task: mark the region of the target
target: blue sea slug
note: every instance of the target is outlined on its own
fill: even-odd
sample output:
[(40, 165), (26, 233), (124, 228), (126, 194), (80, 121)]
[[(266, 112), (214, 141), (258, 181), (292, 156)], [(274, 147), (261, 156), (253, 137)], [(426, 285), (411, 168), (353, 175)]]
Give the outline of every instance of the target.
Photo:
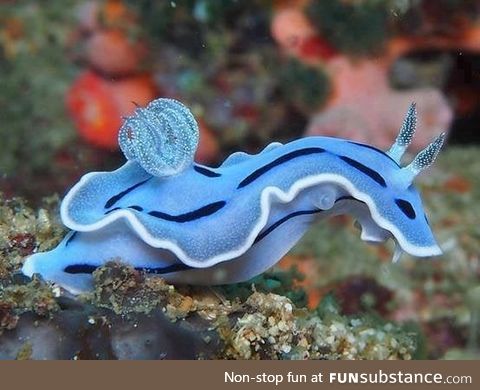
[(255, 156), (240, 152), (231, 155), (217, 168), (196, 164), (193, 160), (199, 136), (197, 123), (189, 110), (179, 102), (169, 99), (157, 99), (144, 108), (137, 108), (133, 116), (126, 118), (119, 134), (119, 143), (128, 161), (114, 172), (95, 172), (87, 174), (69, 191), (61, 205), (61, 220), (71, 230), (55, 249), (30, 256), (23, 265), (23, 273), (29, 276), (37, 273), (76, 294), (92, 288), (92, 273), (95, 268), (113, 259), (118, 259), (138, 269), (157, 274), (172, 282), (194, 284), (220, 284), (244, 281), (268, 269), (290, 250), (315, 221), (341, 214), (351, 214), (361, 226), (361, 239), (377, 244), (393, 237), (396, 243), (395, 261), (404, 251), (414, 256), (433, 256), (441, 254), (425, 215), (420, 196), (412, 183), (417, 174), (432, 164), (444, 141), (443, 133), (416, 156), (409, 165), (402, 167), (399, 162), (413, 136), (416, 125), (416, 105), (410, 107), (395, 143), (386, 153), (371, 146), (348, 140), (325, 137), (311, 137), (299, 139), (286, 144), (272, 143)]

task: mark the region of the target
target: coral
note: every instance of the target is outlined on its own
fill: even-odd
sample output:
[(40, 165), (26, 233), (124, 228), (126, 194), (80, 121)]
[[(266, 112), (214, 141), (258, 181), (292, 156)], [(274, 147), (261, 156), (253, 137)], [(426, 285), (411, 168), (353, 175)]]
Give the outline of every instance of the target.
[(116, 81), (112, 81), (104, 78), (91, 71), (83, 71), (73, 83), (66, 96), (66, 104), (81, 136), (94, 145), (112, 149), (117, 149), (118, 130), (121, 125), (121, 117), (132, 114), (135, 109), (135, 103), (143, 106), (156, 96), (156, 89), (151, 78), (147, 75), (132, 76), (128, 78)]
[(12, 305), (8, 303), (4, 302), (0, 302), (0, 336), (4, 329), (9, 330), (14, 329), (16, 326), (18, 322), (19, 316), (13, 313), (12, 310)]
[(91, 293), (83, 294), (80, 299), (100, 307), (111, 309), (117, 314), (140, 313), (148, 314), (157, 307), (162, 307), (167, 317), (173, 320), (183, 319), (193, 312), (197, 313), (203, 318), (211, 320), (232, 311), (232, 305), (228, 300), (218, 298), (221, 296), (212, 289), (206, 289), (192, 290), (186, 287), (178, 289), (168, 284), (161, 278), (147, 275), (121, 263), (113, 261), (94, 271), (95, 290)]
[[(104, 3), (92, 2), (84, 4), (76, 10), (79, 23), (76, 45), (84, 49), (80, 57), (89, 66), (76, 79), (67, 93), (66, 104), (81, 137), (94, 146), (113, 150), (117, 149), (118, 130), (121, 125), (120, 118), (133, 114), (136, 105), (144, 106), (159, 95), (163, 95), (155, 83), (151, 67), (151, 62), (147, 61), (148, 43), (143, 29), (134, 8), (119, 0), (110, 0)], [(216, 137), (204, 123), (200, 128), (203, 136), (197, 157), (199, 162), (208, 162), (216, 157), (218, 150)]]
[[(113, 262), (98, 269), (95, 277), (96, 289), (92, 295), (85, 295), (80, 299), (96, 306), (112, 309), (118, 314), (130, 317), (139, 313), (151, 314), (160, 307), (169, 319), (178, 322), (178, 326), (194, 327), (200, 333), (210, 329), (217, 329), (207, 338), (217, 346), (215, 354), (219, 358), (254, 359), (262, 358), (277, 359), (319, 358), (326, 359), (348, 359), (411, 358), (416, 350), (418, 333), (374, 317), (362, 316), (358, 317), (345, 317), (339, 314), (337, 305), (328, 296), (316, 311), (298, 308), (287, 297), (270, 293), (263, 293), (253, 290), (243, 301), (236, 297), (232, 301), (223, 296), (222, 290), (199, 288), (174, 287), (165, 283), (158, 277), (145, 276), (130, 268)], [(197, 317), (205, 322), (198, 324)]]
[(301, 59), (305, 63), (316, 63), (320, 59), (326, 60), (335, 55), (335, 51), (317, 32), (305, 15), (301, 9), (294, 7), (279, 7), (274, 13), (272, 17), (271, 28), (271, 33), (273, 38), (288, 55)]
[(176, 293), (173, 287), (166, 284), (160, 279), (145, 278), (145, 275), (131, 267), (124, 266), (117, 262), (113, 261), (98, 269), (94, 273), (95, 288), (93, 294), (87, 294), (82, 298), (101, 307), (106, 307), (111, 309), (117, 314), (133, 312), (142, 312), (147, 314), (162, 302), (174, 297)]
[[(390, 86), (388, 75), (390, 65), (381, 59), (363, 60), (355, 61), (343, 55), (330, 60), (327, 67), (331, 76), (332, 84), (332, 96), (325, 108), (311, 119), (306, 131), (306, 135), (329, 135), (356, 139), (363, 142), (373, 142), (377, 147), (384, 148), (389, 146), (390, 140), (398, 130), (398, 124), (401, 120), (399, 107), (408, 107), (412, 101), (416, 102), (419, 115), (418, 132), (412, 143), (413, 150), (419, 150), (435, 135), (449, 128), (452, 117), (452, 111), (445, 98), (438, 90), (431, 88), (422, 88), (397, 91)], [(364, 100), (363, 96), (370, 96)]]
[(75, 15), (78, 21), (78, 28), (75, 32), (76, 44), (83, 45), (84, 52), (80, 55), (89, 65), (102, 74), (111, 77), (128, 76), (143, 70), (142, 64), (146, 62), (148, 53), (145, 36), (139, 24), (138, 16), (133, 9), (120, 0), (108, 0), (106, 1), (90, 1), (79, 3), (75, 10)]
[(110, 0), (104, 3), (98, 2), (82, 4), (77, 10), (79, 25), (75, 35), (74, 46), (83, 47), (83, 52), (78, 57), (88, 64), (88, 69), (81, 72), (68, 91), (66, 97), (66, 104), (80, 134), (89, 144), (107, 149), (116, 149), (118, 129), (121, 123), (119, 118), (132, 114), (136, 104), (143, 105), (156, 97), (159, 92), (146, 63), (148, 47), (135, 13), (120, 0)]

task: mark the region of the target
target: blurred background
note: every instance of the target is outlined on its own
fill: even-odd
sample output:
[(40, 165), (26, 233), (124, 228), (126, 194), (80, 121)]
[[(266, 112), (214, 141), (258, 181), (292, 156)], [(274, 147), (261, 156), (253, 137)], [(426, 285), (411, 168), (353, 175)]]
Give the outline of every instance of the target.
[(32, 1), (0, 0), (0, 190), (5, 198), (24, 197), (33, 208), (54, 193), (61, 197), (86, 171), (112, 170), (124, 162), (116, 140), (122, 117), (132, 113), (136, 104), (143, 105), (156, 97), (174, 97), (189, 106), (199, 122), (201, 133), (197, 161), (215, 166), (234, 150), (256, 152), (271, 141), (283, 142), (307, 135), (328, 135), (352, 139), (386, 149), (393, 142), (410, 102), (416, 101), (419, 117), (418, 133), (409, 152), (416, 153), (441, 131), (448, 131), (448, 144), (435, 167), (419, 179), (431, 223), (446, 255), (434, 261), (405, 258), (399, 265), (391, 265), (391, 247), (366, 247), (348, 219), (338, 218), (316, 228), (280, 263), (280, 268), (296, 267), (300, 286), (305, 290), (304, 305), (314, 308), (328, 292), (334, 294), (344, 314), (371, 313), (400, 322), (411, 322), (423, 336), (423, 349), (418, 356), (432, 358), (477, 357), (480, 332), (480, 173), (478, 124), (480, 117), (480, 0), (352, 0), (242, 1), (186, 0), (182, 1), (72, 0)]

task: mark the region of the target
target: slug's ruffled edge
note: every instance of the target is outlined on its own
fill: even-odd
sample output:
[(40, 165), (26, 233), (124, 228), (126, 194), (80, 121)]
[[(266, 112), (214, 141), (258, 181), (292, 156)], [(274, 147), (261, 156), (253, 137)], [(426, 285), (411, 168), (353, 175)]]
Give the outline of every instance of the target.
[[(61, 205), (61, 218), (65, 225), (73, 230), (84, 232), (91, 232), (104, 227), (123, 217), (128, 222), (135, 232), (144, 242), (152, 247), (166, 249), (174, 253), (180, 261), (189, 266), (196, 268), (207, 268), (219, 263), (237, 258), (246, 252), (253, 244), (257, 236), (267, 224), (273, 198), (282, 203), (289, 203), (303, 190), (322, 183), (334, 183), (340, 185), (355, 198), (364, 202), (368, 207), (373, 221), (382, 228), (390, 232), (403, 250), (413, 256), (421, 257), (436, 256), (443, 253), (437, 244), (430, 246), (420, 246), (410, 243), (397, 227), (389, 221), (381, 216), (372, 198), (365, 193), (360, 191), (348, 180), (340, 175), (332, 174), (322, 174), (309, 176), (298, 181), (286, 192), (275, 186), (266, 187), (262, 190), (260, 198), (261, 206), (261, 214), (246, 240), (237, 248), (212, 257), (207, 260), (200, 261), (188, 256), (176, 243), (163, 239), (158, 239), (151, 235), (138, 219), (132, 211), (125, 209), (114, 211), (93, 224), (79, 224), (70, 217), (68, 211), (69, 205), (78, 190), (95, 175), (112, 173), (110, 172), (92, 172), (82, 177), (80, 181), (69, 191)], [(117, 171), (125, 167), (125, 165), (117, 170)]]

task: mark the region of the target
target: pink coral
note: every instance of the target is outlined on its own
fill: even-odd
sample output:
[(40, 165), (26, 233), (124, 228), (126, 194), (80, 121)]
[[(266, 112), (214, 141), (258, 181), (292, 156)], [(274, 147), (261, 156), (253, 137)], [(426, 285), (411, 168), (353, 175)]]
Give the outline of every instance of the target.
[(396, 135), (403, 118), (404, 113), (412, 101), (417, 102), (417, 106), (419, 121), (418, 125), (420, 130), (414, 140), (412, 146), (412, 150), (423, 148), (434, 135), (449, 128), (452, 117), (452, 111), (442, 93), (434, 88), (424, 88), (405, 91), (396, 91), (390, 87), (388, 77), (388, 67), (385, 62), (377, 60), (354, 61), (344, 56), (338, 56), (328, 62), (328, 69), (332, 75), (333, 89), (333, 95), (326, 108), (312, 118), (307, 129), (307, 135), (328, 135), (353, 139), (370, 143), (382, 148), (390, 146)]

